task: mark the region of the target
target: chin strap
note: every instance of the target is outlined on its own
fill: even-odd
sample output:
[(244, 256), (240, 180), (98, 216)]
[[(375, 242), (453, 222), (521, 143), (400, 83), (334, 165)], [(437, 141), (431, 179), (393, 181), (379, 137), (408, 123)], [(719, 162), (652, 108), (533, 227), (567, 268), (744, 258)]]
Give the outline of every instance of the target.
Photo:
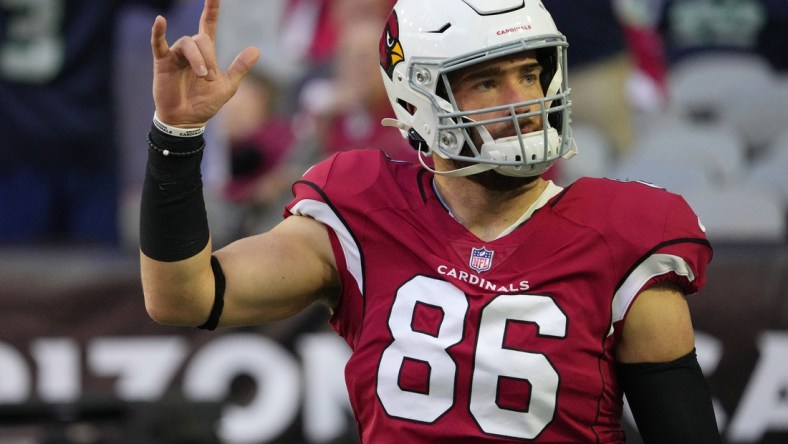
[[(490, 170), (495, 169), (498, 165), (482, 163), (478, 163), (453, 170), (447, 171), (438, 171), (426, 164), (425, 159), (428, 156), (423, 151), (419, 150), (417, 158), (418, 157), (420, 164), (428, 171), (436, 175), (451, 177), (458, 177), (471, 175)], [(384, 118), (380, 123), (384, 126), (397, 128), (406, 133), (410, 131), (411, 127), (402, 122), (392, 118)]]
[(457, 169), (446, 171), (439, 171), (432, 168), (425, 163), (424, 159), (426, 156), (420, 151), (418, 157), (423, 168), (436, 175), (451, 177), (458, 177), (467, 176), (494, 169), (499, 166), (494, 164), (478, 163)]
[(406, 133), (411, 129), (411, 127), (402, 122), (392, 118), (384, 118), (380, 121), (382, 125), (388, 127), (393, 127), (397, 128)]
[[(562, 74), (562, 66), (558, 62), (556, 71), (545, 93), (545, 97), (550, 97), (556, 95), (562, 86), (563, 81)], [(552, 100), (545, 103), (547, 110), (552, 106)]]
[[(546, 96), (552, 96), (556, 95), (563, 85), (562, 72), (562, 66), (558, 62), (556, 72), (547, 89)], [(570, 159), (576, 155), (578, 151), (577, 146), (573, 138), (570, 137), (570, 142), (569, 150), (561, 157), (564, 159)], [(546, 103), (547, 108), (552, 107), (552, 100)], [(566, 137), (568, 135), (562, 135), (562, 137)]]

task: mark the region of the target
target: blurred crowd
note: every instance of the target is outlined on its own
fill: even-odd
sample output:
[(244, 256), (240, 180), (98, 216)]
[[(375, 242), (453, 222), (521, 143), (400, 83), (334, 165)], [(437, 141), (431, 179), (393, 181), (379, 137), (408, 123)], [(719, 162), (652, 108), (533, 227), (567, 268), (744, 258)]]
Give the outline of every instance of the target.
[[(741, 186), (773, 196), (779, 220), (742, 237), (784, 241), (788, 186), (780, 171), (788, 171), (788, 119), (788, 91), (788, 68), (788, 54), (781, 47), (788, 38), (788, 3), (782, 0), (617, 0), (588, 2), (543, 0), (570, 43), (569, 80), (573, 96), (573, 118), (580, 154), (570, 162), (556, 164), (549, 177), (564, 186), (580, 175), (650, 180), (681, 193)], [(0, 2), (0, 245), (99, 245), (136, 251), (139, 198), (146, 156), (144, 139), (152, 114), (149, 30), (156, 13), (168, 17), (170, 44), (180, 35), (192, 34), (202, 6), (200, 0), (50, 0), (41, 12), (20, 2)], [(208, 148), (203, 164), (207, 206), (215, 245), (220, 246), (235, 238), (266, 230), (279, 220), (291, 186), (310, 165), (336, 151), (380, 147), (395, 159), (416, 160), (416, 153), (396, 129), (380, 126), (381, 118), (393, 117), (378, 70), (378, 39), (394, 0), (225, 0), (217, 38), (217, 52), (224, 67), (243, 46), (259, 46), (263, 55), (234, 98), (207, 127)], [(659, 176), (661, 164), (649, 158), (643, 171), (634, 168), (639, 152), (651, 134), (677, 135), (676, 120), (688, 127), (708, 129), (739, 141), (740, 161), (730, 183), (721, 184), (720, 173), (701, 184), (695, 176), (703, 176), (700, 157), (669, 157), (667, 164), (689, 163), (670, 170), (676, 174)], [(711, 66), (717, 70), (691, 83), (693, 68)], [(699, 206), (714, 199), (705, 194), (696, 198)], [(718, 156), (713, 147), (703, 159)], [(763, 77), (748, 77), (757, 69)], [(748, 172), (762, 171), (757, 179)], [(746, 65), (751, 71), (732, 69)]]

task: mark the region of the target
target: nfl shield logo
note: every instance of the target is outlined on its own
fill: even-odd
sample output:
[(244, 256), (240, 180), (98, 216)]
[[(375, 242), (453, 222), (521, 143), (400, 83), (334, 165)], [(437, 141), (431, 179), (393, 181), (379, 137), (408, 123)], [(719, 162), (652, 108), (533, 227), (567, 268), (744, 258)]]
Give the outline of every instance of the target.
[(469, 265), (472, 269), (478, 272), (483, 272), (489, 270), (491, 266), (493, 257), (494, 251), (487, 250), (484, 246), (481, 248), (472, 248)]

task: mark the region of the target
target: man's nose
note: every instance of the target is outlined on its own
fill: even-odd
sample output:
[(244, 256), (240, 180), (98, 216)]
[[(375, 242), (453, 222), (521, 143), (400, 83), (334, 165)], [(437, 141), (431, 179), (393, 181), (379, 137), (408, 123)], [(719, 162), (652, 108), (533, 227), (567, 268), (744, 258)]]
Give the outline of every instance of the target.
[[(518, 103), (534, 101), (542, 97), (532, 85), (523, 85), (522, 83), (515, 81), (509, 81), (507, 84), (506, 94), (508, 98), (509, 103)], [(518, 105), (517, 108), (518, 113), (527, 112), (533, 112), (539, 110), (538, 102), (527, 105)]]

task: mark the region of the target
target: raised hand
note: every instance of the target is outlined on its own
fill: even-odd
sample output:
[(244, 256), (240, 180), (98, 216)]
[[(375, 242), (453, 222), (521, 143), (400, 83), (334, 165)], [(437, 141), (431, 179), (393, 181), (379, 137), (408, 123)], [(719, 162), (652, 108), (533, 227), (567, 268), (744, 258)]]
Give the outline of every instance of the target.
[(243, 76), (249, 71), (260, 56), (259, 50), (255, 48), (246, 48), (239, 53), (224, 74), (217, 64), (215, 45), (215, 37), (220, 7), (220, 0), (206, 0), (200, 20), (198, 35), (181, 37), (172, 46), (168, 45), (165, 34), (167, 25), (164, 17), (159, 16), (155, 19), (151, 32), (151, 45), (153, 56), (153, 96), (159, 120), (173, 126), (186, 128), (204, 126), (235, 93)]

